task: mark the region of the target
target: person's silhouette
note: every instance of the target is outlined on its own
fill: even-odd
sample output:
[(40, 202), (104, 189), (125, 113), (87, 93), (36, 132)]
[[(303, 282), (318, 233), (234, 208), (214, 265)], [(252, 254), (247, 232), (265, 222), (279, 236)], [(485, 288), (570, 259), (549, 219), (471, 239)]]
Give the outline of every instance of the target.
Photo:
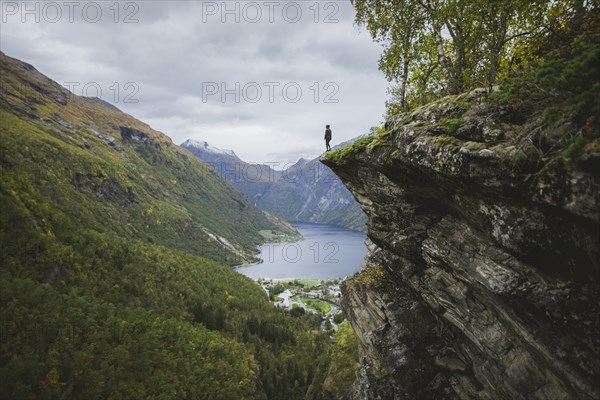
[(325, 135), (324, 136), (326, 147), (326, 151), (331, 151), (330, 142), (332, 138), (332, 132), (330, 128), (330, 125), (326, 125)]

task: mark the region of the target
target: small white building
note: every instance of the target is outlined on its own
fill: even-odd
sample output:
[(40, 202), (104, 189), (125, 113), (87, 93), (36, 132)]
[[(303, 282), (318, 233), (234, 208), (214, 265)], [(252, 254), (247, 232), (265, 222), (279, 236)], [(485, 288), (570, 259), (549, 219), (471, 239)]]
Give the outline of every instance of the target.
[(291, 300), (290, 300), (293, 295), (288, 288), (286, 290), (278, 295), (277, 296), (282, 307), (284, 307), (288, 309), (291, 307)]
[(332, 285), (328, 287), (328, 291), (331, 296), (334, 297), (338, 298), (342, 297), (341, 289), (340, 289), (339, 285)]

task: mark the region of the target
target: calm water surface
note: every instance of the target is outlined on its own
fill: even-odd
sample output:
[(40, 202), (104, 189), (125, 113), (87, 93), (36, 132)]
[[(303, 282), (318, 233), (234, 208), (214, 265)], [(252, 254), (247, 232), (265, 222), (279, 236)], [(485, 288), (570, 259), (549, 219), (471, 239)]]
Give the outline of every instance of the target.
[(359, 270), (367, 250), (364, 242), (366, 235), (363, 233), (334, 226), (302, 223), (293, 223), (294, 227), (302, 234), (304, 240), (294, 243), (276, 243), (266, 244), (260, 247), (260, 258), (264, 261), (260, 264), (239, 267), (237, 271), (253, 279), (262, 278), (277, 279), (300, 278), (314, 278), (319, 280), (341, 278), (352, 275)]

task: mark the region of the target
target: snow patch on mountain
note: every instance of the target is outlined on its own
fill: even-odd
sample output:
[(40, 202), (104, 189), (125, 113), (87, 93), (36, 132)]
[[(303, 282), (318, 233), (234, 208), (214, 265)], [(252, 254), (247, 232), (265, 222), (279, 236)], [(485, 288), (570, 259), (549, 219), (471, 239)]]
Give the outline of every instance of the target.
[(217, 154), (229, 155), (232, 156), (237, 157), (234, 152), (234, 151), (226, 149), (222, 149), (217, 147), (212, 146), (205, 141), (192, 139), (188, 139), (180, 145), (183, 147), (192, 147), (212, 153)]

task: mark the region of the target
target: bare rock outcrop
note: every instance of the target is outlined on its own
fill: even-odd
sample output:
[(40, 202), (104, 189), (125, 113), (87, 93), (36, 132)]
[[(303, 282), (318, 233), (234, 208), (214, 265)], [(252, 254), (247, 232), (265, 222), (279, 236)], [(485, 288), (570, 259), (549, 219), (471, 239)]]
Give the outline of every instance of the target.
[(355, 196), (367, 214), (369, 253), (361, 272), (345, 283), (343, 307), (360, 341), (361, 369), (353, 392), (356, 399), (599, 399), (598, 376), (600, 371), (598, 190), (600, 186), (598, 155), (589, 151), (576, 160), (568, 159), (560, 149), (570, 137), (587, 134), (568, 121), (541, 125), (538, 119), (518, 118), (510, 109), (488, 105), (480, 91), (446, 98), (387, 122), (386, 131), (320, 159), (334, 170)]

